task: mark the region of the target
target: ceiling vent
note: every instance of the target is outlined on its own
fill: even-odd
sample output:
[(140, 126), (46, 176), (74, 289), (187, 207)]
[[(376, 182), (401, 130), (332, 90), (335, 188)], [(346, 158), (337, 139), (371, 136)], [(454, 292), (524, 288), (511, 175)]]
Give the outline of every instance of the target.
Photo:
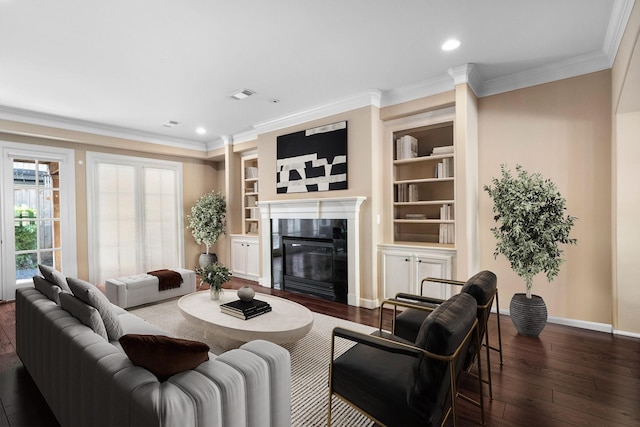
[(236, 100), (240, 100), (245, 99), (254, 94), (255, 94), (255, 92), (251, 90), (247, 89), (243, 89), (241, 90), (236, 92), (231, 95), (231, 98)]
[(165, 123), (162, 126), (169, 128), (171, 128), (176, 126), (180, 123), (176, 121), (169, 121)]

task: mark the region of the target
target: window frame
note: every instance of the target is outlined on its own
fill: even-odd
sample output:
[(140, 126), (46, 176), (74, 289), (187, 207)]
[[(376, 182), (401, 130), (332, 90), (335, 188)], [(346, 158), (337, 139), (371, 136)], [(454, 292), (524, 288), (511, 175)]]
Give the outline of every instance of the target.
[[(87, 221), (89, 278), (92, 283), (98, 283), (98, 261), (96, 219), (96, 199), (93, 195), (98, 193), (99, 183), (95, 172), (97, 164), (111, 164), (135, 167), (135, 181), (137, 198), (135, 209), (137, 218), (136, 223), (136, 231), (139, 244), (137, 250), (137, 258), (138, 268), (142, 268), (144, 264), (145, 239), (144, 220), (144, 168), (172, 169), (176, 174), (176, 202), (178, 206), (176, 210), (176, 227), (178, 250), (178, 265), (164, 267), (169, 268), (184, 267), (184, 225), (183, 202), (183, 168), (181, 162), (142, 157), (96, 152), (86, 152), (87, 196)], [(143, 273), (141, 270), (136, 273)]]
[[(0, 164), (1, 177), (0, 199), (4, 205), (6, 200), (13, 199), (13, 162), (14, 158), (58, 162), (60, 166), (60, 184), (59, 191), (61, 196), (60, 209), (61, 226), (63, 227), (61, 235), (62, 267), (64, 276), (77, 276), (77, 240), (76, 203), (75, 153), (73, 149), (7, 141), (0, 141), (0, 148), (2, 152), (2, 160)], [(1, 300), (13, 300), (15, 296), (15, 290), (19, 288), (33, 286), (33, 281), (27, 281), (17, 284), (15, 280), (15, 245), (11, 254), (6, 245), (15, 241), (15, 237), (13, 225), (14, 218), (13, 203), (6, 203), (2, 211), (1, 232), (3, 244), (0, 252), (2, 256), (0, 267), (3, 283), (1, 287)], [(13, 279), (9, 280), (8, 275), (13, 275)], [(12, 225), (8, 226), (9, 219)]]

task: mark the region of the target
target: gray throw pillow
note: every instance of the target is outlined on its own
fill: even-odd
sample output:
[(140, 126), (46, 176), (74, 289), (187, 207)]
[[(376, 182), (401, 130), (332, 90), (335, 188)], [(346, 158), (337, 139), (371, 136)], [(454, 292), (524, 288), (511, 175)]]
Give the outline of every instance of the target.
[(102, 319), (97, 309), (85, 303), (71, 294), (63, 292), (60, 295), (60, 302), (63, 309), (79, 320), (85, 325), (92, 329), (96, 333), (108, 341), (108, 336)]
[(37, 275), (33, 277), (34, 287), (39, 291), (44, 294), (47, 298), (53, 301), (59, 306), (60, 304), (59, 294), (62, 292), (61, 288), (51, 282), (50, 282), (43, 277)]
[(63, 291), (71, 293), (71, 290), (68, 285), (65, 277), (62, 273), (55, 269), (51, 267), (41, 264), (38, 265), (38, 266), (41, 273), (45, 279), (61, 288)]
[(117, 341), (124, 333), (117, 312), (111, 303), (103, 293), (96, 287), (90, 283), (76, 278), (67, 278), (67, 282), (73, 293), (76, 297), (98, 310), (103, 321), (110, 341)]

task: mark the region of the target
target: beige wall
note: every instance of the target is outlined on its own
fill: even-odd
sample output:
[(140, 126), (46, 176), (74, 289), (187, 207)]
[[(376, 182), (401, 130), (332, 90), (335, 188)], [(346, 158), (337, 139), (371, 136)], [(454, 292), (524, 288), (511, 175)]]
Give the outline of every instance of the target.
[(638, 187), (640, 180), (640, 170), (638, 166), (640, 158), (640, 4), (636, 3), (630, 17), (612, 69), (612, 98), (613, 128), (612, 132), (613, 170), (612, 185), (613, 267), (614, 329), (640, 335), (640, 288), (637, 283), (640, 271), (640, 249), (637, 244), (640, 233), (638, 222), (640, 215), (640, 191)]
[[(290, 199), (321, 198), (329, 198), (355, 196), (366, 196), (366, 201), (362, 204), (360, 217), (361, 223), (360, 243), (361, 253), (360, 259), (361, 271), (361, 298), (368, 299), (377, 298), (377, 273), (375, 260), (377, 240), (376, 233), (371, 233), (373, 212), (372, 207), (372, 167), (374, 155), (378, 155), (372, 148), (372, 143), (378, 144), (380, 135), (374, 135), (374, 130), (378, 129), (377, 124), (372, 123), (373, 117), (378, 117), (378, 110), (374, 107), (365, 107), (345, 113), (332, 116), (300, 125), (263, 134), (258, 137), (258, 147), (260, 191), (260, 200), (266, 201)], [(308, 193), (276, 194), (276, 142), (278, 136), (332, 123), (345, 120), (348, 122), (348, 190)], [(262, 224), (263, 230), (267, 226)]]
[(557, 278), (550, 285), (542, 274), (534, 279), (534, 292), (544, 298), (551, 316), (611, 324), (611, 214), (610, 210), (611, 190), (611, 131), (610, 110), (611, 88), (610, 71), (604, 71), (479, 99), (479, 223), (481, 268), (496, 272), (505, 309), (513, 293), (526, 291), (523, 280), (513, 273), (503, 255), (494, 260), (495, 241), (489, 229), (494, 225), (491, 200), (481, 187), (500, 174), (500, 165), (506, 163), (512, 170), (518, 163), (531, 172), (539, 172), (556, 183), (560, 192), (567, 200), (568, 213), (579, 217), (570, 236), (577, 238), (577, 245), (564, 247), (566, 260)]
[[(83, 141), (74, 142), (0, 132), (0, 140), (29, 144), (59, 147), (73, 149), (75, 157), (76, 199), (76, 219), (77, 265), (78, 277), (85, 280), (89, 279), (87, 214), (86, 157), (87, 151), (92, 151), (182, 162), (183, 168), (183, 215), (186, 228), (186, 217), (189, 213), (191, 207), (202, 194), (217, 188), (217, 181), (216, 164), (204, 160), (185, 157), (182, 155), (192, 155), (191, 152), (180, 151), (173, 148), (168, 149), (145, 143), (130, 143), (129, 147), (139, 149), (140, 151), (127, 150), (119, 148), (110, 148), (98, 145), (94, 138), (103, 143), (112, 143), (116, 145), (120, 145), (121, 140), (115, 139), (111, 140), (87, 134), (74, 133), (74, 137)], [(185, 249), (185, 268), (195, 268), (201, 249), (195, 242), (190, 232), (185, 229), (184, 243)], [(43, 133), (43, 128), (20, 124), (20, 132), (39, 134)], [(4, 126), (11, 122), (1, 122), (0, 129), (13, 129), (16, 126)], [(56, 131), (51, 133), (56, 136)], [(172, 154), (163, 154), (168, 152)]]

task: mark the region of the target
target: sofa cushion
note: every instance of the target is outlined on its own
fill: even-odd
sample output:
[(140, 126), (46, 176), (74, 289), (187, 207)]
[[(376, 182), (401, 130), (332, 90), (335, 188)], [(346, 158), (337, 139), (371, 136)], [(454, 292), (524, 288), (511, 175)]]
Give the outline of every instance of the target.
[(108, 336), (102, 318), (97, 309), (85, 303), (71, 294), (64, 292), (59, 293), (60, 304), (62, 308), (90, 328), (96, 333), (108, 341)]
[(62, 273), (55, 269), (51, 267), (41, 264), (39, 264), (38, 267), (41, 273), (45, 279), (61, 288), (61, 289), (66, 292), (73, 293), (72, 292), (68, 285), (65, 277)]
[(123, 331), (119, 321), (118, 313), (103, 293), (95, 286), (85, 281), (74, 278), (67, 278), (68, 284), (74, 295), (86, 303), (97, 309), (101, 316), (105, 326), (109, 340), (116, 341), (123, 335)]
[(209, 346), (201, 342), (169, 337), (161, 335), (128, 334), (122, 336), (119, 341), (126, 354), (134, 365), (145, 368), (157, 376), (160, 381), (164, 381), (173, 375), (196, 367), (209, 359)]
[(53, 301), (58, 305), (60, 305), (59, 293), (63, 291), (60, 287), (47, 280), (43, 277), (37, 275), (33, 277), (34, 287), (39, 291), (44, 294), (47, 298)]

